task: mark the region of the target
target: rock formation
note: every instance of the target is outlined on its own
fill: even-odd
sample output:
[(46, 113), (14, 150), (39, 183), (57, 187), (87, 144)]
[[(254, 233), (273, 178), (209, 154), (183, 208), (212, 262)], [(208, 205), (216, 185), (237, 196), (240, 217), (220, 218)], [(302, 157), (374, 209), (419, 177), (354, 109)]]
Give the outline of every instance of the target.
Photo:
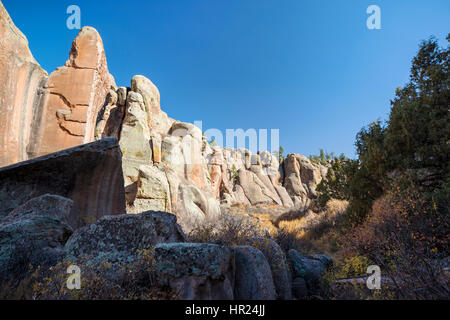
[[(29, 264), (43, 267), (47, 272), (58, 263), (83, 259), (92, 269), (111, 262), (107, 277), (111, 287), (120, 287), (131, 274), (144, 287), (156, 285), (171, 288), (181, 299), (292, 299), (292, 290), (297, 297), (313, 292), (331, 262), (327, 256), (304, 256), (292, 249), (287, 256), (273, 240), (262, 238), (251, 238), (242, 246), (227, 247), (214, 244), (187, 243), (185, 234), (204, 221), (215, 222), (221, 213), (221, 208), (234, 204), (253, 205), (270, 205), (283, 210), (294, 207), (305, 210), (317, 196), (316, 186), (326, 174), (328, 167), (313, 163), (302, 155), (290, 154), (282, 161), (264, 149), (254, 155), (247, 149), (234, 150), (210, 145), (198, 126), (172, 119), (161, 109), (159, 89), (149, 79), (140, 75), (134, 76), (129, 87), (117, 87), (108, 71), (102, 40), (97, 30), (85, 26), (74, 41), (67, 62), (48, 76), (31, 55), (25, 36), (16, 28), (0, 1), (0, 288), (11, 274), (15, 282), (9, 285), (16, 287), (29, 273)], [(133, 271), (126, 268), (132, 263), (140, 263), (150, 252), (150, 258)]]
[(155, 256), (156, 272), (158, 281), (160, 286), (169, 286), (176, 292), (180, 299), (187, 300), (191, 300), (195, 299), (202, 300), (231, 300), (235, 297), (233, 293), (235, 274), (235, 265), (233, 252), (229, 248), (211, 244), (181, 243), (170, 243), (168, 244), (158, 244), (155, 248)]
[(127, 215), (107, 216), (100, 219), (91, 225), (78, 229), (68, 240), (65, 246), (65, 249), (68, 255), (77, 258), (85, 257), (98, 263), (105, 261), (112, 263), (117, 262), (125, 262), (131, 257), (137, 254), (138, 250), (149, 249), (159, 243), (172, 242), (179, 242), (186, 241), (186, 237), (177, 223), (174, 215), (164, 212), (145, 212), (137, 215)]
[(235, 254), (236, 268), (235, 290), (234, 291), (236, 300), (275, 300), (276, 296), (275, 286), (273, 282), (271, 270), (269, 264), (261, 251), (252, 246), (236, 246), (232, 248)]
[(228, 149), (210, 145), (199, 128), (191, 124), (173, 120), (161, 110), (159, 90), (151, 81), (143, 76), (139, 75), (132, 78), (130, 88), (111, 89), (106, 106), (97, 123), (96, 137), (118, 136), (123, 156), (123, 167), (128, 213), (137, 213), (148, 210), (163, 210), (176, 213), (183, 228), (189, 232), (196, 224), (209, 219), (215, 219), (220, 213), (220, 205), (229, 205), (235, 203), (241, 203), (246, 205), (273, 204), (280, 206), (306, 208), (316, 196), (315, 188), (328, 168), (312, 162), (302, 155), (290, 155), (280, 164), (277, 158), (268, 151), (264, 151), (254, 154), (245, 149)]
[[(65, 243), (72, 233), (73, 229), (70, 225), (70, 217), (72, 211), (73, 203), (70, 199), (52, 195), (45, 195), (40, 197), (33, 199), (17, 208), (9, 215), (4, 219), (0, 221), (0, 289), (5, 285), (11, 290), (16, 287), (33, 271), (29, 269), (30, 264), (36, 267), (48, 268), (55, 264), (65, 256), (64, 247)], [(23, 290), (30, 290), (31, 288), (25, 288)]]
[(184, 229), (188, 231), (201, 222), (209, 219), (214, 220), (220, 213), (220, 206), (238, 203), (246, 205), (269, 204), (287, 207), (306, 208), (317, 195), (315, 189), (326, 171), (326, 167), (312, 163), (304, 156), (292, 154), (281, 162), (269, 152), (262, 150), (256, 154), (244, 149), (235, 150), (210, 145), (199, 128), (191, 124), (177, 121), (169, 117), (161, 108), (160, 92), (153, 82), (141, 75), (133, 76), (129, 87), (116, 87), (113, 76), (109, 74), (102, 40), (96, 29), (84, 27), (74, 41), (67, 62), (48, 77), (35, 61), (28, 48), (26, 39), (13, 24), (5, 9), (1, 5), (0, 16), (2, 40), (0, 51), (1, 78), (5, 79), (6, 85), (0, 88), (0, 135), (2, 142), (0, 149), (0, 166), (40, 156), (107, 137), (117, 137), (123, 156), (122, 161), (127, 208), (127, 213), (137, 213), (149, 210), (160, 210), (176, 213)]
[(98, 114), (105, 102), (108, 93), (114, 81), (108, 71), (102, 40), (97, 31), (90, 27), (84, 27), (72, 44), (69, 58), (63, 67), (57, 68), (49, 77), (43, 89), (40, 104), (35, 106), (35, 116), (33, 120), (32, 136), (27, 150), (30, 158), (43, 155), (74, 146), (94, 141), (95, 129)]
[[(115, 86), (113, 77), (109, 74), (101, 37), (94, 28), (84, 27), (72, 44), (69, 58), (64, 66), (57, 68), (49, 77), (34, 59), (28, 47), (28, 41), (11, 20), (1, 1), (0, 4), (0, 83), (0, 147), (0, 167), (94, 141), (95, 128), (99, 112), (104, 105), (111, 86)], [(109, 114), (116, 114), (109, 109)]]
[(65, 197), (74, 201), (74, 207), (79, 214), (81, 225), (93, 222), (104, 215), (123, 214), (125, 210), (123, 179), (121, 167), (121, 153), (116, 139), (112, 137), (103, 140), (62, 151), (9, 166), (0, 169), (0, 217), (6, 216), (19, 206), (33, 198), (46, 194), (52, 194)]
[(27, 159), (27, 148), (30, 138), (34, 107), (39, 101), (38, 92), (47, 74), (40, 66), (33, 57), (28, 47), (28, 42), (26, 37), (22, 33), (14, 24), (0, 0), (0, 167), (21, 161)]

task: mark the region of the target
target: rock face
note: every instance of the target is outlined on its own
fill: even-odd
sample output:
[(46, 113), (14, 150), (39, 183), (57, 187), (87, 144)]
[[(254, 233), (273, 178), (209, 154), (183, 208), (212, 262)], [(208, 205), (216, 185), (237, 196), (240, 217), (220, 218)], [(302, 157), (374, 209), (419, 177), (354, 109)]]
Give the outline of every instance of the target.
[(140, 214), (132, 215), (107, 216), (100, 219), (96, 222), (92, 224), (79, 229), (73, 234), (67, 242), (65, 248), (69, 256), (78, 257), (87, 257), (96, 261), (125, 262), (132, 257), (137, 254), (137, 250), (150, 249), (158, 243), (167, 242), (179, 242), (186, 241), (186, 237), (176, 221), (176, 217), (170, 213), (162, 212), (145, 212)]
[(134, 76), (131, 81), (131, 88), (118, 88), (110, 91), (107, 105), (99, 116), (97, 126), (96, 137), (117, 136), (123, 156), (123, 170), (128, 213), (137, 213), (149, 210), (161, 210), (176, 213), (183, 228), (188, 231), (197, 223), (209, 218), (213, 219), (220, 214), (219, 203), (214, 193), (206, 161), (203, 155), (206, 143), (200, 129), (189, 123), (184, 123), (171, 119), (160, 108), (160, 95), (156, 86), (148, 79), (143, 76)]
[(33, 123), (32, 136), (28, 149), (30, 159), (31, 158), (54, 152), (59, 150), (94, 141), (95, 127), (98, 114), (104, 104), (113, 81), (108, 71), (102, 40), (97, 31), (90, 27), (84, 27), (72, 44), (69, 58), (64, 66), (57, 69), (50, 75), (44, 89), (44, 95), (35, 113), (35, 117)]
[[(45, 268), (51, 266), (64, 257), (64, 244), (72, 233), (73, 229), (69, 224), (73, 203), (70, 199), (52, 195), (45, 195), (38, 198), (33, 199), (16, 209), (4, 219), (0, 221), (0, 289), (5, 285), (11, 290), (18, 287), (21, 281), (25, 279), (32, 271), (30, 265), (34, 268), (38, 267)], [(29, 287), (25, 286), (23, 294), (28, 294)]]
[(158, 244), (155, 248), (154, 256), (156, 266), (157, 280), (161, 286), (168, 286), (176, 292), (180, 299), (187, 300), (195, 300), (199, 299), (204, 300), (229, 300), (233, 299), (234, 274), (234, 257), (232, 251), (228, 248), (216, 245), (210, 244), (178, 243), (172, 243), (168, 244)]
[(252, 246), (237, 246), (232, 247), (235, 255), (236, 267), (236, 273), (234, 293), (234, 298), (237, 300), (272, 300), (276, 299), (276, 291), (273, 281), (270, 267), (266, 259), (261, 251)]
[(332, 261), (330, 257), (326, 255), (303, 255), (298, 252), (294, 249), (288, 251), (288, 256), (293, 270), (293, 274), (294, 278), (302, 278), (305, 280), (309, 293), (315, 293), (318, 289), (321, 283), (319, 283), (321, 278), (332, 264)]
[(90, 223), (105, 215), (121, 214), (125, 212), (123, 177), (121, 167), (121, 153), (115, 138), (108, 138), (100, 141), (69, 149), (6, 167), (0, 169), (0, 217), (6, 216), (19, 206), (33, 198), (46, 194), (52, 194), (66, 197), (74, 201), (74, 209), (78, 212), (81, 219), (80, 225)]
[[(104, 105), (108, 105), (106, 114), (112, 119), (120, 118), (124, 110), (113, 108), (113, 104), (109, 105), (106, 98), (111, 88), (115, 86), (113, 77), (109, 74), (101, 37), (94, 28), (84, 27), (72, 44), (69, 58), (64, 66), (58, 68), (49, 77), (34, 59), (29, 49), (26, 37), (15, 27), (3, 5), (0, 2), (0, 81), (2, 85), (0, 89), (0, 167), (94, 141), (95, 130), (98, 114)], [(111, 128), (111, 120), (106, 129), (111, 136), (117, 134), (117, 128)]]
[(80, 218), (72, 200), (64, 197), (50, 194), (46, 194), (32, 199), (15, 209), (10, 214), (3, 218), (2, 223), (22, 219), (32, 219), (37, 215), (52, 217), (59, 219), (63, 222), (75, 229), (80, 225)]
[(0, 113), (0, 167), (28, 159), (27, 154), (27, 147), (30, 137), (30, 131), (33, 118), (34, 105), (38, 103), (39, 99), (38, 90), (45, 78), (47, 74), (40, 66), (33, 57), (28, 47), (28, 42), (26, 38), (19, 29), (15, 26), (0, 0)]
[(289, 300), (292, 298), (291, 277), (285, 254), (279, 245), (273, 240), (260, 237), (255, 237), (247, 240), (247, 244), (252, 246), (260, 250), (264, 255), (271, 269), (272, 276), (278, 299), (283, 300)]
[(284, 186), (291, 197), (295, 206), (306, 208), (310, 204), (311, 200), (317, 198), (316, 187), (317, 185), (326, 174), (327, 168), (319, 164), (314, 164), (307, 158), (298, 154), (289, 154), (284, 161), (284, 172), (285, 176), (284, 181)]

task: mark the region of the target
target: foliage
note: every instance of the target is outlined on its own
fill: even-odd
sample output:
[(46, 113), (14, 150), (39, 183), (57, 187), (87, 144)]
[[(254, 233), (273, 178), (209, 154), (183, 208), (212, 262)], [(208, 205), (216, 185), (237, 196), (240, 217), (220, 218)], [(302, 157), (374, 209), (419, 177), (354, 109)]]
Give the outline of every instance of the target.
[(239, 178), (239, 173), (235, 165), (233, 164), (232, 168), (231, 169), (231, 177), (233, 184), (236, 184), (238, 182)]
[(280, 163), (281, 163), (281, 161), (285, 158), (284, 153), (284, 148), (281, 146), (280, 146), (278, 151), (273, 151), (272, 154), (277, 158)]
[[(347, 224), (350, 226), (363, 223), (370, 211), (375, 200), (387, 192), (394, 176), (413, 172), (413, 188), (421, 188), (430, 201), (434, 201), (441, 212), (449, 209), (450, 163), (449, 159), (450, 149), (449, 89), (449, 50), (440, 48), (435, 38), (421, 43), (418, 53), (412, 62), (410, 81), (404, 88), (397, 89), (395, 99), (390, 102), (392, 106), (389, 121), (384, 125), (379, 121), (374, 122), (360, 131), (357, 135), (355, 143), (358, 159), (354, 161), (333, 161), (329, 174), (318, 187), (321, 205), (332, 198), (349, 200), (350, 204), (347, 215)], [(321, 150), (321, 155), (315, 157), (316, 161), (324, 162), (325, 155)]]
[(328, 170), (326, 177), (321, 181), (317, 187), (317, 190), (319, 194), (318, 200), (320, 205), (323, 206), (331, 199), (346, 200), (350, 200), (349, 178), (354, 170), (355, 164), (357, 165), (356, 161), (348, 159), (344, 156), (331, 160), (331, 166)]

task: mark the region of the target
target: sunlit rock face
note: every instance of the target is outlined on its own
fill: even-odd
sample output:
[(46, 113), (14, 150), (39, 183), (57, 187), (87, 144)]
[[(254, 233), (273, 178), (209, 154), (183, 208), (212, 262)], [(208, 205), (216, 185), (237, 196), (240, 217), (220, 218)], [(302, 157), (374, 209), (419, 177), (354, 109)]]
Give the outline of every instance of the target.
[(72, 44), (69, 58), (64, 66), (57, 68), (49, 77), (44, 89), (44, 95), (39, 105), (36, 105), (35, 117), (32, 128), (32, 135), (28, 149), (29, 157), (36, 157), (70, 147), (94, 141), (95, 129), (98, 115), (114, 82), (108, 71), (102, 40), (97, 31), (90, 27), (84, 27)]
[(28, 47), (27, 39), (14, 24), (0, 2), (0, 84), (0, 166), (4, 166), (86, 143), (94, 141), (95, 129), (99, 112), (105, 104), (106, 98), (111, 88), (115, 86), (113, 77), (109, 74), (101, 37), (94, 28), (84, 27), (73, 42), (67, 62), (48, 76), (33, 57)]
[(27, 146), (29, 142), (31, 125), (33, 120), (34, 105), (38, 103), (40, 96), (39, 88), (45, 80), (47, 74), (40, 66), (33, 57), (28, 47), (28, 42), (26, 37), (22, 33), (14, 24), (0, 1), (0, 167), (4, 166), (27, 159)]
[(253, 154), (247, 149), (230, 149), (210, 145), (200, 129), (192, 124), (173, 120), (162, 111), (160, 104), (160, 93), (155, 84), (144, 76), (138, 75), (131, 78), (131, 87), (111, 89), (104, 109), (97, 121), (96, 137), (118, 136), (123, 156), (123, 167), (128, 213), (137, 213), (147, 210), (163, 210), (176, 213), (180, 223), (187, 232), (199, 223), (217, 218), (220, 214), (220, 206), (238, 203), (246, 205), (274, 205), (288, 208), (293, 207), (306, 208), (316, 196), (315, 189), (327, 167), (314, 164), (304, 156), (293, 154), (280, 163), (279, 159), (268, 151), (264, 151)]

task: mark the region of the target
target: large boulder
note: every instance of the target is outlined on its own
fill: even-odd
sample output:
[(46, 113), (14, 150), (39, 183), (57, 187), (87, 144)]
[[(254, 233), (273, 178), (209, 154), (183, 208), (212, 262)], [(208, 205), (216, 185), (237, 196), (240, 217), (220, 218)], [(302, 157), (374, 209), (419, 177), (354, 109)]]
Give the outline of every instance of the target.
[(232, 248), (235, 255), (236, 271), (234, 294), (235, 300), (276, 300), (276, 291), (273, 280), (271, 269), (263, 253), (259, 250), (252, 246), (234, 246)]
[(108, 138), (103, 140), (62, 151), (6, 167), (0, 169), (0, 218), (8, 215), (11, 211), (33, 198), (46, 194), (52, 194), (66, 197), (74, 201), (74, 208), (80, 216), (80, 226), (90, 223), (105, 215), (112, 215), (125, 213), (125, 203), (122, 171), (121, 166), (121, 155), (116, 138)]
[(0, 120), (0, 167), (28, 159), (27, 152), (27, 146), (29, 142), (31, 127), (33, 119), (34, 106), (38, 104), (40, 98), (39, 89), (46, 78), (47, 74), (36, 61), (29, 49), (27, 38), (15, 25), (0, 0)]
[(292, 298), (291, 277), (285, 254), (279, 245), (274, 241), (272, 239), (260, 237), (254, 237), (246, 240), (246, 244), (254, 247), (260, 250), (264, 255), (270, 266), (273, 280), (275, 287), (278, 299), (285, 300), (289, 300)]
[[(17, 208), (0, 222), (0, 292), (6, 293), (6, 289), (17, 298), (31, 298), (31, 287), (25, 283), (31, 284), (30, 279), (31, 274), (38, 268), (45, 269), (55, 264), (65, 256), (64, 245), (74, 230), (70, 225), (72, 219), (71, 215), (74, 203), (69, 199), (53, 195), (45, 195), (29, 201)], [(23, 292), (15, 291), (22, 281), (24, 281)], [(25, 296), (17, 297), (18, 293)]]
[(180, 299), (187, 300), (229, 300), (233, 299), (234, 273), (234, 257), (231, 249), (217, 245), (211, 244), (181, 243), (169, 243), (167, 244), (159, 244), (155, 247), (154, 256), (156, 268), (157, 280), (160, 286), (168, 286), (174, 290)]
[(49, 194), (46, 194), (32, 199), (28, 201), (14, 210), (0, 221), (3, 223), (24, 219), (32, 219), (37, 216), (42, 216), (53, 217), (58, 219), (75, 229), (80, 225), (79, 217), (72, 200), (61, 196)]
[(44, 87), (43, 96), (35, 107), (35, 117), (32, 123), (31, 136), (27, 151), (29, 158), (33, 158), (75, 146), (94, 141), (97, 116), (105, 103), (107, 95), (114, 81), (108, 71), (102, 39), (96, 30), (91, 27), (83, 27), (73, 42), (69, 57), (65, 65), (56, 69), (49, 77)]
[(70, 237), (66, 244), (65, 249), (69, 257), (79, 258), (86, 257), (96, 262), (105, 261), (116, 263), (124, 263), (131, 260), (138, 252), (138, 250), (149, 250), (157, 244), (163, 242), (179, 242), (186, 241), (186, 236), (176, 222), (176, 216), (170, 213), (149, 211), (140, 214), (132, 215), (106, 216), (94, 223), (79, 229)]
[(294, 278), (303, 278), (305, 281), (310, 292), (311, 293), (317, 292), (320, 288), (320, 279), (324, 276), (328, 269), (332, 264), (332, 260), (329, 256), (325, 255), (303, 255), (294, 249), (290, 249), (288, 252), (288, 256), (293, 270), (293, 274)]

